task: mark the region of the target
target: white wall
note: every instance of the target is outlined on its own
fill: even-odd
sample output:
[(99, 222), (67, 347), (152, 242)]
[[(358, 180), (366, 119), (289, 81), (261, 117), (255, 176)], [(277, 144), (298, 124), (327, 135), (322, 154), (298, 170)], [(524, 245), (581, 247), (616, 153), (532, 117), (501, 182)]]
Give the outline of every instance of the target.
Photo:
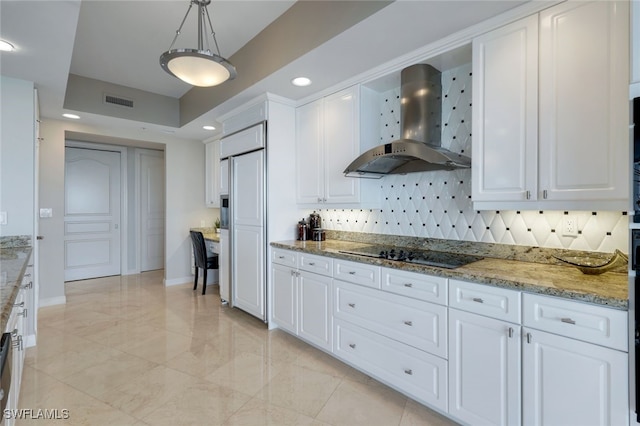
[[(165, 280), (166, 284), (177, 284), (191, 281), (190, 268), (190, 250), (188, 228), (199, 226), (201, 219), (208, 217), (209, 212), (204, 203), (204, 146), (201, 141), (184, 140), (166, 135), (158, 135), (152, 141), (149, 134), (127, 129), (109, 129), (85, 125), (81, 123), (43, 119), (41, 126), (41, 136), (43, 140), (40, 150), (40, 207), (53, 207), (53, 217), (40, 220), (40, 234), (45, 236), (40, 245), (40, 293), (41, 305), (64, 303), (63, 221), (64, 175), (64, 156), (65, 132), (69, 131), (101, 136), (160, 143), (165, 145), (166, 179), (167, 196), (166, 201)], [(123, 264), (123, 273), (128, 272)]]
[(0, 177), (1, 181), (0, 190), (0, 211), (7, 212), (7, 225), (0, 225), (0, 236), (33, 235), (34, 215), (34, 202), (33, 197), (34, 179), (34, 86), (32, 82), (0, 76)]

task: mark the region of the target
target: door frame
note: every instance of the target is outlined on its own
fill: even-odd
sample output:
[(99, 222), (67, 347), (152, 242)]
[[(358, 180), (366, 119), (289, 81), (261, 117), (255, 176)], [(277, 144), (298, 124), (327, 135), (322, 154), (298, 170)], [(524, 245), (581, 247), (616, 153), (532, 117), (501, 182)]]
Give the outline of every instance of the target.
[(128, 264), (128, 240), (122, 237), (129, 234), (128, 213), (129, 209), (127, 201), (128, 200), (127, 175), (127, 147), (121, 146), (96, 143), (65, 139), (65, 148), (79, 148), (100, 151), (120, 152), (120, 181), (121, 179), (120, 191), (120, 276), (128, 274), (127, 268)]
[[(142, 240), (141, 217), (142, 213), (141, 206), (141, 194), (140, 190), (141, 180), (141, 156), (146, 151), (161, 152), (164, 164), (164, 187), (165, 203), (164, 207), (165, 213), (165, 224), (163, 232), (165, 232), (165, 242), (166, 240), (166, 179), (166, 151), (162, 150), (134, 147), (135, 164), (134, 189), (135, 209), (136, 213), (134, 226), (137, 231), (136, 234), (136, 246), (135, 261), (136, 266), (135, 271), (130, 273), (137, 274), (141, 273), (142, 245)], [(163, 249), (164, 255), (163, 262), (163, 270), (166, 266), (166, 241)]]

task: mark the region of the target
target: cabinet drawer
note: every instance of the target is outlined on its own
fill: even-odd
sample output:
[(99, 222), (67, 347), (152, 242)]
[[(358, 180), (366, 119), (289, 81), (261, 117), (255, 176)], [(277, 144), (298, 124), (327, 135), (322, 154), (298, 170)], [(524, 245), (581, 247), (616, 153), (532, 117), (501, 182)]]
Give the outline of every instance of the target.
[(343, 260), (335, 260), (333, 275), (335, 279), (380, 289), (380, 267), (378, 266)]
[(299, 269), (308, 271), (327, 276), (331, 276), (333, 268), (333, 259), (328, 257), (313, 255), (303, 252), (299, 254)]
[(517, 291), (451, 279), (449, 281), (449, 306), (458, 309), (478, 314), (519, 324), (521, 322), (520, 303), (521, 293)]
[(523, 294), (523, 325), (529, 327), (580, 340), (605, 346), (624, 351), (628, 351), (628, 312), (559, 298), (542, 296), (530, 294)]
[(431, 276), (417, 273), (385, 268), (382, 268), (381, 275), (381, 286), (383, 290), (417, 299), (445, 305), (447, 304), (447, 278)]
[(338, 281), (334, 281), (334, 317), (343, 319), (390, 338), (417, 348), (445, 358), (447, 357), (446, 331), (447, 315), (446, 307), (391, 294), (380, 291)]
[(447, 411), (447, 362), (442, 359), (363, 329), (355, 325), (338, 320), (334, 322), (334, 335), (335, 339), (334, 352), (338, 357), (376, 378), (419, 401), (429, 404), (443, 411)]
[(282, 249), (272, 248), (272, 262), (275, 263), (291, 267), (292, 268), (297, 269), (297, 252)]

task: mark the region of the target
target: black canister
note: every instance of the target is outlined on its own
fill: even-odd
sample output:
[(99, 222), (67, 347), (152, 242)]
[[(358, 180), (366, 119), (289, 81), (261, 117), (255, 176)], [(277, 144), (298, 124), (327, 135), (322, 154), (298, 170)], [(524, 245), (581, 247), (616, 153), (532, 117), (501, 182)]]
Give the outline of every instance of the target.
[(298, 230), (297, 235), (297, 239), (300, 240), (305, 241), (309, 239), (309, 229), (310, 231), (309, 225), (303, 217), (302, 220), (298, 222), (297, 229)]
[(321, 218), (319, 214), (314, 211), (314, 212), (310, 214), (309, 219), (309, 225), (310, 229), (317, 229), (321, 228)]

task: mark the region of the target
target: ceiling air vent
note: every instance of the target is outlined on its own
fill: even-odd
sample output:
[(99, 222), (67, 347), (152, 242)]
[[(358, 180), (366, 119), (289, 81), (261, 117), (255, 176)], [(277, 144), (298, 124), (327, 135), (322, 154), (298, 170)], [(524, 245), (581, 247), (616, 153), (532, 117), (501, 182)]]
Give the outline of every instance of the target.
[(103, 101), (106, 104), (110, 104), (128, 108), (133, 108), (135, 102), (131, 99), (129, 99), (118, 96), (108, 94), (104, 94)]

